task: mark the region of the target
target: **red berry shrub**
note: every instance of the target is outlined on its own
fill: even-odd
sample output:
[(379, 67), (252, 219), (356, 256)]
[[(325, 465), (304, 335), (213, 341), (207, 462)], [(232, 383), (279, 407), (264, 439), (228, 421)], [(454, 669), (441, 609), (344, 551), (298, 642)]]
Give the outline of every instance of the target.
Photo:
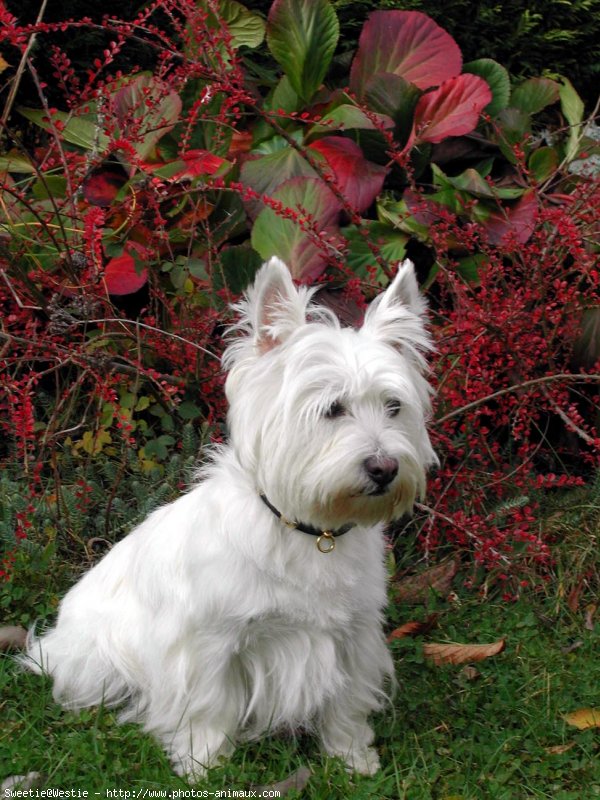
[[(166, 480), (186, 422), (220, 437), (224, 411), (218, 355), (229, 302), (241, 293), (264, 258), (279, 254), (299, 281), (323, 283), (323, 298), (349, 319), (355, 318), (406, 255), (414, 258), (430, 301), (438, 355), (434, 367), (438, 393), (434, 434), (442, 462), (416, 518), (424, 548), (446, 543), (471, 551), (478, 563), (517, 572), (523, 559), (544, 564), (549, 556), (536, 520), (543, 493), (584, 481), (597, 462), (597, 351), (590, 345), (581, 359), (582, 325), (598, 308), (597, 236), (598, 186), (573, 166), (588, 146), (580, 98), (566, 78), (532, 78), (515, 86), (503, 66), (487, 58), (464, 64), (454, 39), (419, 12), (375, 11), (366, 22), (348, 74), (332, 68), (340, 26), (329, 0), (276, 0), (266, 21), (240, 4), (155, 0), (131, 22), (110, 18), (24, 25), (5, 11), (0, 13), (2, 43), (16, 86), (26, 70), (40, 94), (36, 108), (18, 106), (13, 91), (4, 98), (0, 191), (4, 220), (0, 233), (0, 298), (3, 308), (0, 416), (2, 457), (30, 486), (27, 498), (9, 486), (14, 505), (0, 533), (10, 552), (40, 514), (52, 531), (67, 531), (77, 550), (83, 545), (75, 520), (94, 519), (105, 535), (119, 533), (118, 497), (141, 480)], [(111, 42), (81, 70), (54, 38), (83, 29), (100, 28)], [(142, 41), (155, 55), (155, 71), (121, 74), (115, 66), (132, 41)], [(37, 74), (32, 40), (50, 54), (53, 76)], [(46, 89), (49, 79), (63, 92), (62, 107), (50, 107)]]

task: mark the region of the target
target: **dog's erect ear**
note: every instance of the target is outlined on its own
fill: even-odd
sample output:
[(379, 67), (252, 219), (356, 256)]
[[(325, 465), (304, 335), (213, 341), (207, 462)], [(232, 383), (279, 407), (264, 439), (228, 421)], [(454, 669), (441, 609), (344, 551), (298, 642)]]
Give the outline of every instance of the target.
[(363, 325), (363, 329), (395, 346), (407, 345), (412, 349), (418, 351), (430, 349), (431, 344), (423, 323), (427, 305), (425, 298), (420, 293), (413, 264), (409, 259), (400, 264), (396, 275), (386, 290), (375, 299), (368, 308)]
[(252, 311), (252, 326), (255, 338), (255, 343), (260, 353), (264, 353), (281, 344), (295, 328), (305, 323), (306, 302), (303, 298), (305, 292), (300, 292), (295, 288), (288, 268), (279, 258), (273, 257), (263, 265), (257, 274), (253, 288), (249, 294), (249, 304)]
[(379, 297), (371, 307), (376, 311), (392, 310), (394, 306), (404, 306), (419, 317), (426, 311), (426, 302), (420, 293), (413, 264), (408, 258), (399, 265), (396, 275), (385, 291)]

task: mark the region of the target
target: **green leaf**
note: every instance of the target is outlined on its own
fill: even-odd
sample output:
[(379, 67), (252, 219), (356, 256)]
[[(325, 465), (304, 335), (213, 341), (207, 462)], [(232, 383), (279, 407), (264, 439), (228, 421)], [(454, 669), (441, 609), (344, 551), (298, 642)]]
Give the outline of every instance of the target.
[(582, 136), (583, 132), (580, 127), (583, 120), (584, 110), (584, 104), (571, 83), (566, 77), (559, 76), (559, 80), (558, 89), (562, 111), (571, 128), (567, 142), (565, 156), (568, 161), (572, 160), (577, 154)]
[(180, 417), (187, 420), (192, 420), (202, 415), (202, 411), (197, 405), (190, 401), (182, 401), (177, 408), (177, 411)]
[(298, 151), (286, 144), (284, 148), (256, 159), (245, 161), (240, 172), (240, 179), (242, 183), (250, 187), (260, 194), (272, 195), (279, 186), (288, 179), (300, 176), (315, 176), (315, 172)]
[(103, 133), (95, 117), (93, 119), (82, 116), (75, 117), (63, 112), (58, 111), (53, 113), (51, 122), (45, 110), (20, 107), (18, 111), (32, 122), (47, 131), (51, 132), (56, 130), (55, 123), (59, 122), (62, 128), (57, 134), (66, 141), (86, 150), (97, 148), (101, 151), (107, 149), (111, 139)]
[(474, 254), (476, 255), (469, 256), (459, 259), (456, 268), (457, 273), (467, 282), (471, 284), (478, 284), (480, 268), (484, 267), (487, 262), (487, 257), (483, 254)]
[[(258, 216), (252, 230), (251, 239), (252, 246), (265, 260), (274, 255), (279, 256), (288, 266), (294, 277), (305, 282), (313, 280), (321, 275), (327, 264), (327, 246), (320, 247), (315, 240), (300, 223), (301, 218), (306, 220), (308, 214), (322, 237), (331, 245), (339, 232), (336, 224), (340, 207), (331, 192), (322, 181), (313, 178), (300, 177), (287, 180), (273, 195), (274, 199), (280, 201), (284, 207), (279, 214), (270, 208), (265, 208)], [(286, 209), (290, 209), (292, 213), (288, 214)]]
[(541, 147), (532, 153), (528, 166), (532, 174), (536, 181), (542, 182), (548, 179), (558, 167), (559, 163), (559, 157), (555, 148), (551, 147)]
[(368, 243), (375, 245), (379, 250), (383, 259), (390, 264), (403, 260), (406, 252), (406, 245), (409, 239), (408, 235), (400, 230), (389, 225), (375, 221), (368, 221), (367, 225), (369, 233), (368, 238), (360, 233), (356, 226), (349, 226), (341, 230), (348, 243), (349, 247), (347, 258), (347, 263), (352, 272), (360, 277), (367, 277), (367, 267), (376, 265), (375, 256)]
[(322, 83), (330, 64), (339, 37), (339, 25), (336, 13), (328, 0), (275, 0), (269, 13), (267, 28), (267, 39), (269, 48), (274, 57), (284, 70), (295, 92), (305, 101), (309, 101)]
[[(364, 111), (357, 107), (349, 104), (342, 104), (331, 111), (327, 112), (319, 123), (310, 129), (311, 136), (315, 133), (330, 132), (328, 133), (336, 132), (341, 129), (356, 129), (375, 130), (376, 126), (370, 117), (366, 115)], [(393, 127), (393, 121), (388, 115), (375, 113), (371, 116), (375, 116), (384, 128), (389, 128)]]
[(511, 92), (509, 75), (507, 70), (495, 60), (487, 58), (482, 58), (467, 63), (463, 67), (463, 72), (466, 72), (477, 75), (485, 80), (488, 84), (492, 93), (492, 101), (484, 108), (484, 112), (494, 117), (501, 109), (507, 107), (510, 97)]
[(366, 81), (365, 100), (369, 108), (377, 112), (387, 114), (394, 120), (396, 127), (395, 135), (398, 140), (404, 144), (410, 135), (415, 108), (422, 91), (399, 75), (392, 73), (379, 72)]
[(559, 85), (553, 80), (546, 78), (531, 78), (518, 86), (513, 90), (511, 101), (511, 106), (531, 115), (538, 113), (546, 107), (557, 102), (559, 98)]
[(231, 35), (233, 47), (246, 46), (250, 48), (256, 48), (263, 42), (265, 33), (265, 22), (262, 17), (254, 13), (235, 0), (219, 0), (219, 12), (226, 24)]
[(0, 156), (0, 172), (27, 173), (27, 174), (35, 172), (35, 167), (29, 160), (20, 154), (11, 151), (4, 156)]
[(262, 260), (256, 251), (245, 245), (237, 245), (222, 250), (219, 257), (221, 267), (221, 271), (215, 270), (213, 276), (215, 292), (223, 288), (223, 281), (232, 293), (236, 295), (241, 293), (252, 281), (257, 271), (262, 264)]

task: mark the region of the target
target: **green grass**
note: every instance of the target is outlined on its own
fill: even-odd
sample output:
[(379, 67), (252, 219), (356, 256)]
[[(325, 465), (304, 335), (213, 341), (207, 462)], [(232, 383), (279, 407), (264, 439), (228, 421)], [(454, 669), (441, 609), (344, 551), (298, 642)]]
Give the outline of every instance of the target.
[[(303, 764), (314, 771), (302, 798), (405, 798), (409, 800), (592, 800), (600, 795), (600, 728), (580, 731), (567, 725), (561, 715), (585, 706), (600, 706), (600, 631), (584, 629), (583, 611), (573, 614), (553, 597), (524, 597), (513, 605), (467, 596), (454, 603), (431, 601), (440, 615), (437, 629), (427, 634), (427, 640), (484, 643), (506, 636), (506, 651), (477, 665), (479, 677), (470, 680), (459, 666), (436, 667), (422, 657), (422, 639), (403, 639), (393, 643), (399, 686), (392, 708), (376, 718), (377, 740), (383, 763), (383, 772), (372, 778), (349, 778), (339, 761), (324, 759), (312, 737), (290, 738), (270, 737), (254, 745), (240, 747), (230, 762), (213, 770), (200, 788), (213, 792), (228, 789), (241, 790), (278, 781)], [(35, 771), (45, 774), (44, 788), (84, 789), (104, 795), (106, 789), (187, 789), (189, 784), (174, 776), (159, 746), (132, 725), (118, 726), (114, 714), (99, 708), (79, 714), (62, 712), (52, 701), (48, 682), (17, 670), (9, 656), (0, 659), (0, 778)], [(425, 617), (432, 610), (405, 608), (401, 614), (405, 620)], [(563, 754), (548, 752), (548, 748), (569, 744), (573, 746)], [(583, 644), (565, 653), (575, 640)]]

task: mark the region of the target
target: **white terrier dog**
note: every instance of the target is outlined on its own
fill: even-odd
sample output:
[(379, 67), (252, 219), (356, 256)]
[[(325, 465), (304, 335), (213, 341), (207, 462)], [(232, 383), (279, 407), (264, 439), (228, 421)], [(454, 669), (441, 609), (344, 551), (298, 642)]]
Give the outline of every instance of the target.
[(61, 603), (56, 626), (39, 637), (31, 634), (23, 661), (32, 670), (48, 672), (54, 680), (54, 699), (68, 708), (126, 703), (122, 719), (139, 721), (163, 743), (179, 773), (196, 779), (220, 757), (231, 753), (236, 742), (283, 727), (316, 730), (327, 754), (341, 757), (352, 770), (372, 775), (380, 766), (367, 716), (382, 705), (384, 681), (394, 673), (382, 630), (382, 610), (387, 600), (383, 525), (411, 509), (416, 495), (424, 489), (426, 468), (435, 461), (425, 425), (431, 402), (424, 355), (431, 345), (422, 320), (425, 309), (410, 262), (404, 262), (388, 289), (371, 304), (360, 330), (342, 328), (332, 311), (310, 304), (312, 289), (295, 288), (285, 264), (274, 258), (260, 270), (239, 309), (241, 319), (224, 357), (231, 441), (215, 452), (198, 485), (172, 503), (156, 510), (71, 589)]

